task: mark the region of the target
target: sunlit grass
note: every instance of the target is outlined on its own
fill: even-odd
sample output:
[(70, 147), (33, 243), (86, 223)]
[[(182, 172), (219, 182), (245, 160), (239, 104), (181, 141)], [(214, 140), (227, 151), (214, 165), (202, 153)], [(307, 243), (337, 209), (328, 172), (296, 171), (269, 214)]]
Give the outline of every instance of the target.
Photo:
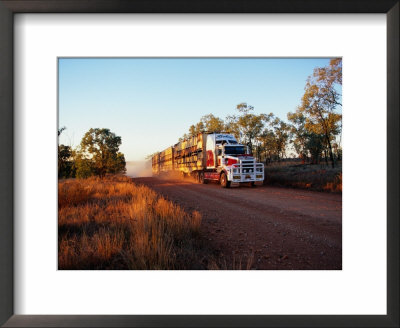
[(59, 217), (58, 222), (59, 226), (58, 237), (59, 247), (58, 261), (59, 269), (190, 269), (196, 260), (196, 252), (199, 248), (198, 239), (201, 222), (201, 215), (196, 211), (188, 214), (181, 208), (163, 198), (147, 187), (134, 184), (129, 178), (121, 176), (116, 176), (105, 179), (92, 178), (81, 180), (72, 179), (60, 181), (58, 188)]

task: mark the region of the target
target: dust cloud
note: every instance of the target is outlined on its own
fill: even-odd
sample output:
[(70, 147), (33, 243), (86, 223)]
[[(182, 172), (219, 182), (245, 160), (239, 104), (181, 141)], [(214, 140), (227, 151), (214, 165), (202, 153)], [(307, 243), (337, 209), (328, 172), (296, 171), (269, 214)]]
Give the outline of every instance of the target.
[(127, 172), (126, 170), (126, 175), (133, 178), (140, 177), (152, 177), (152, 172), (151, 161), (128, 161), (126, 162), (126, 166)]

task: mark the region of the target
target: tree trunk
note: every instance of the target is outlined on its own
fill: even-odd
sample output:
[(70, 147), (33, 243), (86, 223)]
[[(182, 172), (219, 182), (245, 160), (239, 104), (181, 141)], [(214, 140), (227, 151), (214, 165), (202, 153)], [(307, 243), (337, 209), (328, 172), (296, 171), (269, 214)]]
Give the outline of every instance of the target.
[(334, 157), (333, 155), (331, 143), (329, 139), (329, 136), (326, 134), (327, 141), (329, 150), (330, 157), (332, 162), (332, 168), (334, 168)]
[(323, 117), (322, 116), (321, 112), (320, 111), (318, 112), (321, 119), (322, 124), (325, 131), (325, 136), (328, 144), (330, 157), (332, 162), (332, 168), (334, 168), (334, 159), (333, 155), (332, 148), (330, 141), (330, 138), (329, 138), (327, 126)]

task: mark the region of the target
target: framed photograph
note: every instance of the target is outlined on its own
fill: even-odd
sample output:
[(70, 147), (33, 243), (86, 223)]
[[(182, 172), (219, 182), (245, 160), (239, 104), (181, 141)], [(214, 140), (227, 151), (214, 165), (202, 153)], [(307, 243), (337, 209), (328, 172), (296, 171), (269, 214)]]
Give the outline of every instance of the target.
[(399, 326), (398, 260), (399, 87), (399, 1), (377, 2), (298, 1), (209, 3), (110, 1), (75, 2), (63, 1), (5, 1), (0, 1), (1, 43), (1, 155), (0, 322), (5, 326), (281, 326)]

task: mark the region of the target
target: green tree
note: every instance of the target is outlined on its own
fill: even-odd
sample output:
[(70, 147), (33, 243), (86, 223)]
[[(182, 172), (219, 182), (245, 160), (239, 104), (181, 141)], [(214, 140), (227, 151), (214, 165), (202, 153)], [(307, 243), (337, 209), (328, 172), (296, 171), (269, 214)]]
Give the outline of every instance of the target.
[[(313, 164), (319, 164), (320, 162), (321, 157), (322, 153), (326, 148), (324, 144), (324, 136), (320, 134), (312, 133), (312, 132), (306, 134), (306, 142), (305, 146), (311, 156), (311, 160)], [(327, 158), (325, 155), (325, 159), (327, 160)]]
[(123, 153), (119, 152), (118, 151), (116, 158), (116, 160), (113, 165), (114, 165), (111, 170), (110, 170), (107, 172), (114, 173), (126, 173), (126, 161)]
[(296, 113), (287, 113), (288, 120), (292, 123), (290, 126), (291, 143), (292, 143), (295, 150), (301, 159), (307, 161), (310, 155), (312, 163), (318, 164), (320, 161), (322, 152), (325, 152), (326, 146), (325, 141), (324, 143), (325, 138), (323, 134), (319, 134), (309, 130), (306, 127), (306, 118), (301, 112), (297, 111)]
[(255, 107), (247, 105), (247, 103), (241, 103), (236, 106), (236, 108), (241, 115), (232, 115), (227, 117), (226, 122), (226, 128), (229, 132), (233, 133), (238, 140), (242, 143), (248, 146), (253, 153), (254, 150), (255, 143), (261, 133), (264, 126), (264, 122), (269, 119), (268, 115), (263, 114), (257, 115), (252, 113)]
[(260, 150), (264, 155), (266, 164), (273, 161), (275, 158), (275, 136), (273, 132), (269, 129), (265, 129), (259, 137), (260, 143)]
[(91, 128), (84, 136), (81, 142), (79, 156), (80, 166), (86, 175), (89, 171), (88, 169), (90, 166), (90, 172), (101, 177), (104, 177), (106, 173), (122, 173), (126, 172), (126, 162), (123, 154), (119, 152), (119, 147), (121, 144), (121, 137), (117, 136), (108, 129)]
[(67, 146), (62, 144), (58, 146), (58, 177), (61, 178), (69, 178), (74, 176), (73, 169), (73, 165), (72, 150), (70, 146)]
[(238, 120), (236, 115), (228, 115), (225, 120), (225, 130), (230, 133), (233, 134), (238, 141), (239, 142), (241, 142), (241, 134), (237, 120)]
[(335, 111), (341, 107), (341, 95), (337, 89), (337, 85), (341, 84), (342, 80), (341, 65), (341, 59), (332, 59), (328, 67), (319, 68), (315, 68), (313, 75), (309, 77), (306, 83), (305, 92), (301, 100), (301, 104), (297, 109), (297, 114), (302, 114), (305, 118), (305, 128), (310, 132), (315, 134), (324, 136), (324, 141), (327, 145), (332, 165), (334, 168), (334, 158), (332, 146), (332, 142), (336, 136), (340, 133), (341, 127), (341, 115)]
[[(70, 146), (62, 145), (64, 144), (59, 144), (58, 147), (58, 177), (61, 178), (69, 178), (74, 176), (73, 166), (72, 149)], [(62, 133), (66, 128), (67, 127), (63, 127), (59, 129), (58, 130), (58, 135), (59, 137)]]
[(199, 121), (196, 125), (191, 125), (189, 129), (189, 133), (184, 135), (183, 138), (184, 139), (185, 139), (191, 136), (194, 136), (200, 133), (205, 131), (205, 128), (203, 122)]
[(290, 126), (290, 134), (291, 138), (290, 142), (292, 143), (294, 149), (301, 159), (302, 158), (305, 162), (308, 158), (307, 139), (307, 131), (305, 127), (306, 119), (302, 113), (298, 112), (293, 113), (289, 112), (287, 115), (288, 120), (292, 123)]
[(80, 179), (87, 178), (96, 174), (93, 163), (92, 159), (86, 157), (82, 152), (78, 151), (76, 151), (74, 155), (74, 164), (75, 176)]
[(290, 128), (288, 124), (281, 120), (277, 117), (272, 117), (274, 118), (270, 121), (270, 125), (272, 128), (273, 133), (275, 137), (275, 153), (279, 162), (282, 159), (286, 156), (286, 150), (289, 137)]
[(225, 127), (224, 121), (218, 117), (217, 117), (210, 113), (211, 114), (203, 115), (200, 121), (202, 127), (203, 126), (205, 130), (205, 131), (210, 132), (216, 132), (216, 133), (224, 131)]
[(196, 124), (190, 126), (188, 134), (186, 134), (180, 139), (185, 139), (191, 136), (194, 136), (200, 133), (205, 132), (220, 132), (224, 131), (225, 127), (224, 121), (218, 117), (217, 117), (210, 113), (201, 117), (200, 121)]
[(286, 152), (287, 146), (289, 140), (290, 126), (286, 123), (271, 113), (264, 116), (265, 120), (267, 124), (265, 128), (258, 138), (260, 140), (261, 146), (267, 160), (268, 161), (277, 160), (279, 161), (286, 156)]

